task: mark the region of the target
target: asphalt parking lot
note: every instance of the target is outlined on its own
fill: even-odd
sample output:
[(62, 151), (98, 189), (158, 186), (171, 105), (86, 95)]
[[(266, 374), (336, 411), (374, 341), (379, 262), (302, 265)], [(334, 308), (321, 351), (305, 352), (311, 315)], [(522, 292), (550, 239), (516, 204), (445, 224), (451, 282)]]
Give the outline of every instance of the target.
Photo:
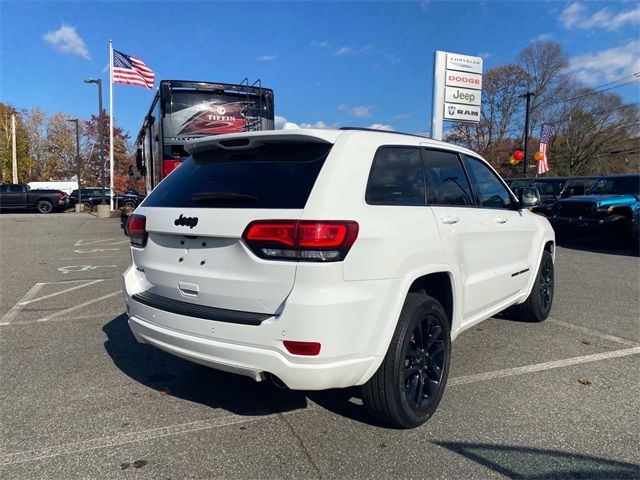
[(557, 248), (557, 288), (552, 317), (542, 324), (523, 323), (504, 318), (491, 319), (462, 334), (454, 344), (449, 384), (440, 408), (427, 425), (408, 431), (389, 429), (374, 422), (364, 410), (357, 389), (322, 392), (294, 392), (195, 365), (136, 342), (128, 329), (121, 294), (120, 274), (129, 263), (128, 241), (121, 232), (119, 219), (99, 220), (89, 214), (7, 214), (0, 216), (0, 476), (13, 479), (60, 478), (484, 478), (640, 478), (640, 259), (624, 249), (604, 250), (578, 245)]

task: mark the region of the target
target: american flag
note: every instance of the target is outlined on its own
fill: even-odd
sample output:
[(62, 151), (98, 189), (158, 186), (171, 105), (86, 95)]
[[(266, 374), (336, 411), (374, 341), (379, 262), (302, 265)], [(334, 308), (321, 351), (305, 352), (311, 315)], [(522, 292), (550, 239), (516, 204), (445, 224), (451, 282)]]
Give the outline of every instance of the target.
[(544, 156), (542, 160), (537, 162), (537, 174), (541, 174), (545, 173), (549, 171), (549, 167), (547, 155), (547, 146), (551, 138), (554, 134), (555, 130), (553, 126), (549, 124), (543, 123), (541, 130), (540, 144), (539, 151), (542, 152)]
[(113, 83), (127, 84), (141, 86), (149, 89), (153, 88), (155, 73), (145, 65), (143, 61), (135, 57), (113, 50)]

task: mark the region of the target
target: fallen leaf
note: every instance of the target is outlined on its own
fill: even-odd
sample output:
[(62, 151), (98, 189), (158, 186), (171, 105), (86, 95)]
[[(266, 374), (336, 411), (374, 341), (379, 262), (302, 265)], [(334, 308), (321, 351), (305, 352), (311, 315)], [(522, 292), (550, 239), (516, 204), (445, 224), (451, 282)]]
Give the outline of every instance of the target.
[(590, 379), (586, 378), (581, 378), (583, 379), (579, 379), (579, 383), (583, 385), (591, 385), (592, 383), (592, 381)]
[(592, 342), (588, 340), (583, 340), (581, 343), (587, 346), (591, 346), (592, 344)]
[(159, 390), (161, 395), (171, 395), (171, 391), (168, 387), (164, 387)]

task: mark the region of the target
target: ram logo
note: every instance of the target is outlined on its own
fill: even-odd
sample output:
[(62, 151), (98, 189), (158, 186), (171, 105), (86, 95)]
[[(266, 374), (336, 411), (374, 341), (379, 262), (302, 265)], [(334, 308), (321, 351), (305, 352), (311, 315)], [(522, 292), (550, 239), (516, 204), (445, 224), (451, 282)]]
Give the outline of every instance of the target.
[(454, 115), (455, 113), (455, 107), (453, 106), (448, 106), (448, 114), (450, 115)]
[(187, 226), (191, 229), (195, 227), (196, 226), (198, 222), (198, 218), (196, 217), (185, 217), (181, 214), (174, 222), (174, 225), (179, 226)]

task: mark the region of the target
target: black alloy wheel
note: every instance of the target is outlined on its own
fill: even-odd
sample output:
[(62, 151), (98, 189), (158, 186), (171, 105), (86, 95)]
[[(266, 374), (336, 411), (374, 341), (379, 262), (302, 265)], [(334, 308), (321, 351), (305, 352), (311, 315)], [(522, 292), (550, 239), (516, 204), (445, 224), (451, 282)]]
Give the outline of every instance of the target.
[(513, 313), (515, 317), (521, 320), (533, 322), (542, 322), (549, 316), (553, 302), (554, 294), (555, 279), (554, 274), (554, 264), (553, 257), (550, 251), (544, 250), (542, 256), (531, 292), (528, 298), (521, 304), (513, 306), (509, 310)]
[(387, 352), (379, 368), (363, 387), (363, 403), (370, 414), (385, 423), (398, 428), (414, 428), (426, 422), (435, 412), (444, 394), (449, 370), (451, 345), (449, 319), (441, 304), (434, 298), (422, 293), (408, 293)]
[(445, 359), (445, 343), (443, 329), (437, 318), (429, 315), (417, 323), (411, 337), (407, 343), (405, 350), (404, 373), (404, 397), (413, 410), (423, 410), (429, 407), (435, 398), (441, 386)]
[(554, 288), (554, 274), (553, 261), (550, 255), (544, 255), (542, 261), (540, 268), (539, 285), (538, 293), (539, 297), (540, 309), (545, 316), (549, 314), (553, 300)]

